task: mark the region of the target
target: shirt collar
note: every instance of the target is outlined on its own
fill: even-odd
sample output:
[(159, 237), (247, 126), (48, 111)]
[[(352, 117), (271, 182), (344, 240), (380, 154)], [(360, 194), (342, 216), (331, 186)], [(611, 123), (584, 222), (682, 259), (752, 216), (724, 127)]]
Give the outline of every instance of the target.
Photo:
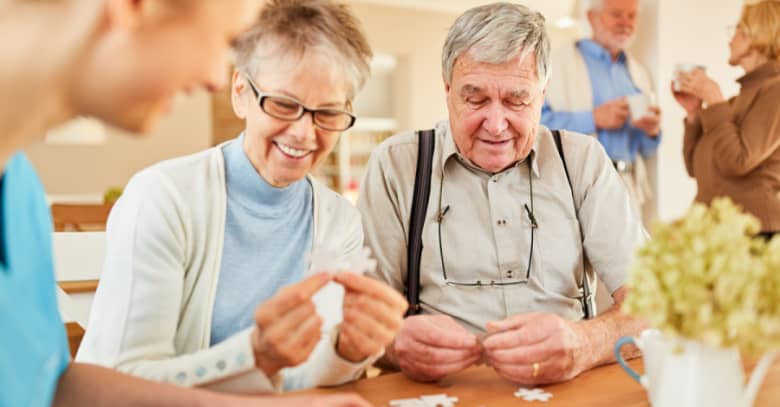
[[(583, 54), (605, 62), (612, 62), (612, 58), (611, 55), (607, 49), (601, 45), (590, 39), (584, 39), (579, 41), (577, 45)], [(616, 63), (625, 64), (626, 60), (626, 53), (621, 51), (618, 56)]]
[[(451, 159), (474, 171), (485, 173), (491, 175), (495, 175), (484, 170), (459, 153), (453, 138), (451, 128), (449, 122), (441, 122), (437, 127), (437, 134), (443, 132), (442, 161), (442, 168), (444, 168)], [(537, 153), (540, 138), (544, 131), (544, 127), (540, 125), (537, 130), (537, 135), (531, 150), (526, 158), (531, 160), (531, 166), (533, 174), (538, 178), (540, 175), (537, 159)], [(501, 172), (502, 173), (509, 171), (525, 162), (525, 159), (517, 162), (513, 165)]]

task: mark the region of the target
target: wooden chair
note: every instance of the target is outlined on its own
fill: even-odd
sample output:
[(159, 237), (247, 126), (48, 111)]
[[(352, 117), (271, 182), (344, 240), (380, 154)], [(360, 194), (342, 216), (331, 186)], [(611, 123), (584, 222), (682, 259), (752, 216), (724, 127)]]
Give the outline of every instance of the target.
[(55, 204), (51, 204), (51, 210), (55, 231), (92, 231), (105, 230), (106, 222), (113, 204)]
[(68, 339), (71, 357), (75, 358), (78, 349), (85, 333), (85, 331), (78, 323), (74, 322), (65, 322), (65, 327)]
[(77, 351), (88, 323), (90, 309), (102, 270), (105, 256), (105, 232), (87, 232), (53, 232), (52, 239), (56, 279), (58, 283), (57, 296), (59, 309), (63, 318), (72, 356)]

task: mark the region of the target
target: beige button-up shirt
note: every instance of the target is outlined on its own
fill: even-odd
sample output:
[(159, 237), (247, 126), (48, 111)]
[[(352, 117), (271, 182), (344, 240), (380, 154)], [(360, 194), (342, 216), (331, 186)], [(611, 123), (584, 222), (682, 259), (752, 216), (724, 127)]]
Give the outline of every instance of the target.
[[(569, 132), (562, 135), (564, 151), (572, 182), (576, 206), (551, 131), (540, 126), (534, 148), (525, 160), (497, 174), (485, 172), (460, 155), (452, 139), (448, 122), (440, 122), (435, 129), (436, 144), (432, 168), (430, 197), (422, 235), (423, 247), (420, 269), (420, 297), (423, 313), (442, 313), (452, 316), (474, 331), (484, 330), (487, 322), (526, 312), (551, 312), (571, 320), (583, 318), (578, 292), (586, 260), (611, 293), (623, 285), (636, 247), (647, 238), (640, 221), (632, 208), (625, 188), (604, 150), (595, 138)], [(374, 150), (370, 160), (358, 203), (362, 216), (366, 239), (378, 262), (377, 271), (371, 275), (403, 292), (406, 284), (408, 235), (418, 148), (417, 134), (407, 133), (392, 137)], [(482, 286), (465, 286), (452, 283), (471, 284), (481, 281)], [(539, 227), (533, 229), (530, 211)], [(491, 281), (510, 285), (490, 285)]]

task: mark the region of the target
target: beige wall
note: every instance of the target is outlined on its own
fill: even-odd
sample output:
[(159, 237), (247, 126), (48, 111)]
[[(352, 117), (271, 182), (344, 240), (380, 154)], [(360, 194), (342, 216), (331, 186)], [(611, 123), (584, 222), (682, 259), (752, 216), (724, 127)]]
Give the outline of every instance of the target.
[(453, 14), (419, 11), (401, 8), (358, 4), (351, 6), (363, 22), (374, 51), (396, 56), (399, 62), (395, 76), (393, 111), (401, 130), (431, 128), (437, 120), (446, 118), (446, 107), (440, 69), (441, 48), (448, 29), (457, 16)]
[(111, 186), (123, 186), (132, 175), (141, 169), (161, 160), (202, 150), (209, 146), (211, 134), (210, 96), (204, 93), (196, 93), (188, 98), (183, 98), (177, 103), (173, 112), (161, 121), (152, 134), (142, 137), (127, 137), (120, 130), (108, 129), (108, 141), (103, 145), (58, 145), (36, 144), (26, 150), (38, 172), (49, 194), (80, 194), (101, 193)]
[(684, 214), (695, 196), (696, 190), (694, 182), (687, 176), (682, 156), (682, 144), (684, 111), (675, 101), (669, 90), (675, 64), (680, 63), (695, 63), (705, 65), (709, 74), (713, 76), (721, 86), (725, 96), (729, 97), (738, 91), (738, 85), (733, 81), (741, 75), (741, 71), (728, 66), (728, 41), (726, 27), (737, 22), (742, 2), (733, 0), (658, 0), (658, 77), (656, 78), (660, 85), (659, 100), (663, 112), (662, 125), (664, 136), (659, 153), (659, 187), (660, 191), (659, 214), (662, 220), (671, 220)]

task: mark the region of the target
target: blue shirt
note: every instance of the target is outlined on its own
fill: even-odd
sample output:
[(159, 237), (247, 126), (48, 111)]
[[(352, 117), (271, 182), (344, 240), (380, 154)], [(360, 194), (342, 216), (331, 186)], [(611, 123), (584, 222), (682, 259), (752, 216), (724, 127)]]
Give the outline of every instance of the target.
[(312, 186), (306, 178), (283, 188), (273, 187), (260, 176), (247, 157), (242, 147), (244, 137), (243, 133), (239, 138), (223, 147), (226, 177), (227, 203), (223, 251), (211, 326), (211, 346), (217, 344), (234, 334), (254, 324), (254, 314), (257, 306), (274, 295), (284, 286), (300, 281), (306, 268), (306, 254), (311, 251), (313, 235), (313, 197)]
[[(604, 147), (610, 158), (614, 160), (624, 160), (633, 162), (638, 154), (647, 157), (653, 155), (656, 151), (660, 142), (661, 136), (651, 137), (641, 130), (631, 126), (628, 119), (623, 128), (610, 130), (596, 129), (593, 117), (593, 111), (553, 111), (547, 100), (543, 106), (541, 122), (550, 129), (564, 129), (587, 134), (597, 133), (598, 139)], [(615, 62), (605, 48), (591, 40), (581, 40), (576, 44), (586, 63), (592, 87), (594, 108), (614, 99), (635, 94), (641, 93), (632, 80), (627, 66), (625, 54), (621, 54)]]
[(60, 376), (68, 366), (70, 355), (63, 322), (60, 316), (57, 305), (51, 243), (52, 221), (41, 183), (30, 163), (24, 155), (20, 153), (12, 157), (6, 166), (0, 185), (0, 277), (0, 406), (50, 406)]

